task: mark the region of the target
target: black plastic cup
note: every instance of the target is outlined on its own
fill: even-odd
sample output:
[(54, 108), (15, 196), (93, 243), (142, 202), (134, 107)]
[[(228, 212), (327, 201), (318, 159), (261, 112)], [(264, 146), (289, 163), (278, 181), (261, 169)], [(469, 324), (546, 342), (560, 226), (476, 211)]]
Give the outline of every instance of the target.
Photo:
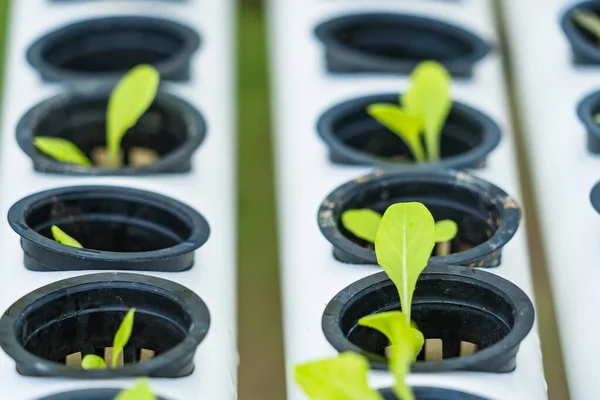
[(28, 49), (27, 60), (40, 74), (44, 81), (65, 81), (99, 79), (116, 80), (137, 64), (152, 64), (159, 72), (163, 81), (187, 81), (190, 77), (190, 64), (192, 56), (200, 46), (200, 36), (191, 28), (171, 20), (142, 16), (114, 16), (87, 20), (60, 27), (42, 36)]
[[(21, 236), (21, 246), (24, 252), (24, 264), (27, 269), (38, 271), (92, 270), (137, 270), (177, 272), (191, 268), (194, 263), (194, 252), (208, 240), (210, 229), (206, 220), (192, 208), (174, 199), (154, 193), (135, 189), (111, 186), (75, 186), (48, 190), (27, 196), (13, 205), (8, 212), (8, 221), (13, 230)], [(61, 244), (52, 239), (51, 225), (56, 225), (81, 243), (84, 248), (77, 248)]]
[(483, 167), (489, 154), (494, 150), (501, 140), (501, 131), (499, 126), (488, 116), (473, 108), (458, 102), (453, 102), (452, 108), (442, 132), (440, 161), (436, 163), (425, 163), (417, 164), (405, 143), (398, 136), (382, 125), (367, 113), (367, 106), (377, 103), (399, 104), (399, 93), (371, 95), (352, 99), (336, 105), (326, 111), (317, 121), (317, 132), (329, 148), (329, 158), (333, 163), (345, 165), (375, 166), (392, 169), (471, 168), (479, 168)]
[(586, 129), (587, 135), (587, 147), (589, 152), (596, 154), (600, 154), (600, 124), (595, 119), (595, 115), (600, 113), (600, 91), (596, 91), (588, 95), (578, 103), (577, 112), (578, 116)]
[(598, 44), (598, 39), (592, 34), (577, 24), (573, 17), (573, 13), (576, 9), (593, 12), (600, 15), (600, 3), (597, 1), (583, 1), (571, 6), (562, 14), (561, 21), (562, 28), (571, 46), (572, 51), (573, 63), (577, 65), (600, 65), (600, 48)]
[(458, 233), (451, 243), (451, 254), (443, 256), (435, 256), (435, 249), (430, 260), (430, 264), (460, 265), (472, 267), (495, 267), (500, 265), (502, 250), (518, 230), (520, 219), (520, 209), (516, 202), (502, 190), (489, 182), (461, 171), (445, 170), (434, 171), (413, 171), (398, 173), (379, 171), (343, 184), (328, 195), (322, 203), (318, 212), (318, 225), (325, 238), (333, 244), (333, 256), (339, 261), (352, 264), (377, 264), (373, 244), (355, 236), (344, 227), (341, 218), (343, 212), (353, 209), (372, 209), (382, 215), (389, 206), (396, 203), (417, 201), (423, 203), (430, 211), (436, 221), (450, 219), (458, 224)]
[[(426, 387), (414, 387), (413, 390), (416, 400), (486, 400), (484, 398), (471, 394), (449, 389)], [(384, 400), (398, 400), (391, 389), (385, 389), (380, 391), (384, 398)], [(64, 400), (62, 399), (50, 399), (53, 400)], [(70, 399), (63, 399), (66, 400), (72, 400)], [(78, 399), (71, 399), (74, 400), (80, 400)], [(103, 400), (102, 398), (97, 400)]]
[[(425, 347), (411, 368), (415, 372), (473, 371), (484, 372), (512, 372), (516, 366), (516, 356), (521, 342), (531, 330), (534, 320), (534, 307), (527, 295), (514, 284), (489, 272), (461, 266), (437, 266), (429, 265), (420, 276), (413, 297), (411, 318), (415, 321), (426, 340)], [(389, 343), (384, 335), (370, 328), (359, 326), (358, 321), (362, 317), (385, 311), (400, 310), (400, 303), (397, 289), (385, 273), (381, 272), (362, 279), (345, 288), (332, 299), (326, 307), (322, 319), (322, 328), (326, 338), (338, 352), (352, 351), (362, 354), (369, 360), (372, 368), (385, 370), (389, 367), (384, 352)], [(441, 339), (443, 349), (442, 361), (424, 361), (424, 355), (428, 345), (427, 339)], [(478, 351), (470, 355), (460, 356), (463, 343), (477, 346)]]
[(315, 30), (316, 36), (324, 43), (327, 68), (332, 73), (372, 73), (409, 74), (421, 61), (434, 60), (443, 64), (452, 76), (459, 78), (471, 78), (476, 63), (483, 59), (490, 52), (490, 46), (478, 36), (460, 27), (438, 20), (411, 15), (387, 13), (360, 13), (333, 18), (320, 24)]
[[(38, 400), (114, 400), (121, 390), (121, 389), (87, 389), (81, 390), (73, 391), (51, 395)], [(167, 400), (162, 397), (157, 397), (157, 400)], [(54, 1), (69, 1), (67, 0), (51, 0)]]
[[(102, 379), (137, 376), (175, 378), (190, 375), (195, 367), (193, 361), (196, 349), (208, 332), (210, 321), (209, 311), (204, 302), (192, 291), (171, 281), (144, 275), (121, 273), (105, 273), (80, 276), (59, 281), (38, 289), (26, 295), (10, 306), (0, 319), (0, 345), (7, 354), (15, 360), (18, 372), (26, 376), (64, 377), (86, 379)], [(114, 335), (129, 308), (136, 308), (131, 338), (123, 351), (125, 365), (121, 367), (89, 370), (66, 365), (67, 356), (79, 353), (82, 357), (89, 354), (104, 356), (105, 349), (112, 347)], [(142, 349), (154, 351), (154, 356), (148, 361), (139, 362)]]
[[(179, 97), (163, 92), (159, 92), (150, 108), (126, 134), (121, 143), (125, 165), (117, 169), (98, 166), (83, 166), (57, 161), (38, 150), (33, 143), (34, 138), (38, 136), (58, 137), (72, 142), (91, 159), (94, 150), (106, 147), (106, 110), (112, 87), (101, 85), (97, 87), (86, 86), (78, 88), (42, 101), (26, 112), (17, 125), (16, 132), (17, 141), (22, 150), (32, 159), (34, 169), (39, 172), (72, 175), (139, 175), (177, 173), (183, 173), (191, 171), (191, 157), (205, 139), (207, 128), (202, 114), (193, 106)], [(144, 148), (152, 150), (160, 157), (153, 163), (141, 166), (132, 165), (129, 155), (132, 148)]]

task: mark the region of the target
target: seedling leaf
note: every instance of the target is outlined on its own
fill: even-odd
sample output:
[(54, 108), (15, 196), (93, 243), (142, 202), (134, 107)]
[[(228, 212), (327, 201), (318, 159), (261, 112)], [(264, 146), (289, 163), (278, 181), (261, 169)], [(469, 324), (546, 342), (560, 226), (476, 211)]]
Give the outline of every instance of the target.
[(417, 280), (419, 276), (425, 267), (435, 245), (435, 222), (431, 214), (423, 204), (415, 202), (393, 204), (385, 211), (378, 230), (375, 243), (375, 250), (378, 263), (383, 268), (398, 290), (402, 310), (406, 317), (406, 323), (410, 324), (411, 303)]
[(600, 40), (600, 17), (593, 12), (585, 10), (579, 9), (574, 9), (572, 14), (575, 22), (582, 28), (588, 31), (596, 37), (599, 42)]
[(429, 160), (434, 162), (439, 160), (441, 135), (443, 127), (451, 109), (452, 103), (450, 96), (450, 91), (451, 77), (445, 68), (440, 64), (434, 61), (424, 61), (417, 66), (413, 71), (411, 77), (411, 88), (401, 99), (401, 103), (407, 113), (422, 117), (424, 126), (425, 140), (426, 147)]
[(133, 327), (134, 319), (135, 308), (131, 308), (127, 313), (123, 319), (115, 335), (113, 343), (113, 352), (111, 365), (114, 369), (117, 365), (118, 358), (123, 349), (126, 345), (131, 335)]
[(127, 130), (134, 126), (141, 117), (148, 109), (152, 103), (156, 95), (160, 79), (158, 71), (153, 67), (149, 65), (142, 64), (135, 67), (124, 76), (118, 83), (110, 95), (107, 111), (107, 146), (109, 161), (109, 165), (114, 168), (118, 167), (120, 162), (119, 158), (121, 141)]
[(94, 354), (87, 354), (83, 359), (81, 364), (82, 368), (87, 370), (90, 369), (102, 369), (107, 367), (103, 358)]
[(140, 379), (134, 387), (122, 391), (116, 396), (114, 400), (156, 400), (156, 397), (151, 390), (148, 383), (147, 379)]
[(425, 162), (426, 158), (421, 138), (421, 133), (424, 126), (424, 120), (419, 116), (410, 114), (406, 112), (398, 106), (390, 104), (378, 103), (370, 105), (367, 109), (368, 114), (402, 139), (406, 144), (417, 162)]
[(53, 225), (51, 228), (51, 232), (54, 240), (62, 244), (73, 247), (80, 248), (84, 248), (77, 240), (73, 238), (57, 226)]
[(383, 400), (381, 395), (375, 390), (369, 387), (367, 380), (369, 365), (365, 358), (355, 353), (345, 352), (334, 358), (310, 362), (296, 366), (294, 372), (294, 378), (311, 400)]
[(365, 326), (377, 330), (385, 335), (388, 339), (392, 347), (390, 361), (390, 369), (395, 378), (396, 382), (394, 389), (395, 394), (402, 400), (415, 400), (414, 395), (411, 389), (405, 382), (406, 377), (410, 370), (410, 366), (416, 359), (424, 344), (424, 336), (416, 327), (415, 323), (411, 321), (410, 325), (406, 323), (406, 317), (404, 313), (397, 311), (391, 311), (389, 312), (382, 312), (364, 317), (359, 320), (359, 325)]
[(43, 137), (35, 137), (33, 141), (34, 146), (43, 153), (61, 162), (85, 166), (91, 166), (92, 162), (87, 157), (76, 145), (69, 141), (64, 139), (53, 137)]
[(342, 215), (342, 223), (346, 229), (356, 236), (369, 242), (374, 244), (376, 235), (382, 216), (378, 213), (369, 209), (357, 209), (353, 210), (347, 210)]
[(595, 122), (599, 124), (600, 124), (600, 112), (599, 114), (595, 114), (594, 117)]
[(435, 223), (435, 242), (447, 242), (453, 240), (456, 235), (458, 231), (458, 226), (454, 221), (450, 220), (442, 220)]

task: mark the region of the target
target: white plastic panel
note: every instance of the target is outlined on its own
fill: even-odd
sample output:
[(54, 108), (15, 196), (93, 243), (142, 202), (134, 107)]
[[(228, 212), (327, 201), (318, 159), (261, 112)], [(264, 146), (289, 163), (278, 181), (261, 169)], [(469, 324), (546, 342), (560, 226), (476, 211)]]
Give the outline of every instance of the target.
[[(12, 203), (28, 194), (50, 188), (84, 184), (109, 184), (144, 189), (167, 195), (187, 203), (204, 215), (211, 227), (211, 235), (208, 241), (196, 254), (196, 265), (189, 271), (178, 273), (149, 273), (184, 285), (196, 292), (206, 303), (211, 313), (211, 325), (207, 338), (199, 345), (195, 360), (195, 370), (189, 377), (174, 379), (153, 379), (150, 384), (156, 393), (174, 400), (197, 399), (237, 399), (236, 303), (235, 182), (233, 39), (234, 2), (230, 0), (208, 0), (181, 2), (101, 1), (55, 3), (47, 0), (14, 0), (12, 4), (11, 27), (2, 118), (2, 145), (0, 161), (0, 214), (5, 216)], [(192, 60), (192, 79), (185, 83), (168, 85), (167, 90), (182, 97), (201, 110), (208, 124), (208, 135), (194, 156), (192, 174), (151, 176), (142, 178), (127, 177), (77, 178), (34, 173), (30, 160), (16, 144), (15, 127), (20, 116), (37, 102), (65, 90), (59, 85), (42, 83), (37, 74), (25, 61), (26, 48), (39, 36), (49, 30), (71, 22), (108, 15), (147, 15), (167, 18), (182, 22), (196, 29), (202, 36), (202, 46)], [(0, 310), (4, 310), (23, 295), (42, 286), (58, 280), (90, 272), (68, 272), (44, 273), (27, 271), (23, 266), (19, 238), (6, 223), (0, 224), (0, 251), (4, 278), (0, 284)], [(115, 381), (91, 381), (24, 377), (17, 373), (12, 359), (0, 350), (0, 384), (3, 399), (32, 400), (57, 392), (98, 387), (129, 387), (136, 379), (123, 379)]]
[(545, 254), (553, 292), (569, 388), (572, 399), (583, 400), (597, 398), (600, 370), (595, 362), (600, 356), (600, 343), (594, 339), (600, 325), (600, 292), (596, 283), (600, 276), (597, 251), (600, 234), (600, 217), (591, 206), (589, 194), (593, 186), (600, 178), (600, 157), (587, 152), (586, 132), (576, 115), (577, 104), (588, 94), (600, 89), (600, 67), (576, 67), (572, 62), (570, 46), (560, 26), (560, 19), (564, 11), (575, 2), (571, 0), (529, 1), (510, 0), (503, 2), (514, 69), (512, 71), (518, 91), (519, 108), (536, 197), (539, 213)]
[[(369, 172), (369, 168), (337, 166), (329, 162), (326, 147), (315, 131), (316, 119), (329, 107), (346, 99), (368, 94), (406, 90), (408, 83), (407, 78), (372, 75), (332, 75), (325, 72), (323, 47), (313, 34), (314, 27), (321, 21), (351, 12), (386, 10), (432, 16), (461, 25), (497, 45), (491, 0), (466, 0), (459, 2), (444, 2), (415, 0), (397, 1), (318, 1), (272, 0), (270, 4), (270, 36), (273, 50), (272, 69), (274, 89), (276, 160), (278, 184), (283, 301), (288, 394), (288, 400), (305, 399), (292, 377), (293, 365), (303, 362), (334, 356), (336, 352), (325, 339), (321, 329), (321, 317), (325, 306), (334, 295), (349, 284), (372, 273), (373, 267), (343, 264), (334, 260), (331, 254), (332, 247), (321, 234), (316, 221), (318, 207), (327, 194), (340, 184)], [(490, 156), (486, 168), (476, 173), (501, 187), (516, 198), (520, 199), (518, 174), (500, 56), (495, 52), (478, 64), (473, 80), (457, 82), (452, 90), (455, 99), (478, 108), (500, 123), (503, 133), (502, 143)], [(457, 373), (413, 374), (408, 379), (410, 384), (454, 388), (484, 396), (490, 399), (535, 400), (547, 398), (538, 335), (536, 327), (522, 343), (515, 371), (507, 374)], [(488, 270), (514, 282), (533, 298), (524, 223), (505, 249), (501, 268)], [(377, 387), (389, 386), (393, 380), (387, 372), (372, 372), (372, 383)]]

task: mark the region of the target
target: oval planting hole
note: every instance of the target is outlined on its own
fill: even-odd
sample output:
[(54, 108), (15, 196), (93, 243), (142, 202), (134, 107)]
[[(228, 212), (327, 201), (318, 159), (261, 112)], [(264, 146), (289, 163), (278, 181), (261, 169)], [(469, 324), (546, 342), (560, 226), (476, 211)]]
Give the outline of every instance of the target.
[[(86, 175), (109, 174), (113, 175), (128, 174), (169, 173), (185, 172), (191, 170), (191, 156), (203, 141), (206, 134), (206, 124), (200, 112), (190, 104), (179, 98), (160, 91), (150, 107), (132, 128), (128, 130), (121, 142), (121, 168), (111, 168), (107, 165), (106, 136), (106, 113), (110, 91), (104, 89), (93, 91), (74, 91), (53, 97), (36, 105), (25, 114), (17, 126), (17, 139), (20, 146), (31, 158), (37, 171), (46, 172)], [(57, 161), (43, 153), (33, 145), (36, 137), (54, 137), (70, 141), (92, 161), (93, 166), (80, 166)]]
[[(26, 268), (38, 271), (77, 270), (144, 270), (173, 272), (186, 270), (192, 267), (194, 262), (194, 252), (208, 240), (210, 229), (206, 220), (194, 209), (174, 199), (154, 193), (135, 189), (111, 186), (76, 186), (53, 189), (28, 196), (15, 203), (9, 211), (8, 220), (12, 228), (20, 235)], [(54, 239), (53, 227), (57, 227), (79, 243), (82, 248), (60, 243)]]
[[(425, 343), (412, 368), (416, 372), (435, 372), (453, 370), (463, 370), (487, 372), (508, 372), (514, 370), (516, 363), (516, 355), (521, 342), (531, 329), (534, 319), (533, 305), (525, 293), (513, 284), (493, 274), (481, 270), (458, 266), (428, 265), (417, 281), (411, 308), (411, 318), (425, 337)], [(352, 351), (362, 353), (370, 362), (372, 368), (387, 369), (390, 343), (387, 337), (377, 330), (360, 325), (360, 318), (388, 311), (401, 311), (397, 288), (385, 273), (381, 272), (362, 279), (345, 288), (328, 303), (322, 317), (322, 326), (325, 337), (339, 352)]]
[[(345, 165), (371, 165), (395, 168), (417, 168), (420, 164), (416, 163), (408, 147), (403, 140), (368, 114), (367, 110), (370, 105), (378, 103), (398, 105), (399, 93), (391, 94), (379, 94), (351, 99), (333, 106), (323, 113), (317, 123), (317, 131), (329, 149), (329, 156), (332, 162)], [(484, 166), (487, 158), (501, 140), (501, 132), (499, 126), (485, 114), (467, 105), (454, 101), (452, 107), (443, 127), (440, 145), (440, 166), (454, 168), (480, 168)]]
[(176, 218), (166, 210), (153, 204), (115, 196), (102, 196), (99, 192), (94, 197), (82, 192), (77, 196), (66, 196), (41, 203), (29, 211), (25, 221), (34, 231), (52, 240), (51, 226), (56, 225), (83, 245), (85, 249), (125, 253), (134, 252), (150, 252), (169, 248), (187, 240), (191, 235), (191, 227), (183, 220)]
[(343, 73), (359, 73), (363, 72), (408, 74), (417, 63), (427, 60), (434, 60), (445, 64), (451, 74), (456, 77), (471, 77), (475, 64), (489, 52), (489, 45), (478, 36), (457, 26), (438, 20), (403, 14), (367, 14), (363, 13), (338, 17), (324, 22), (316, 28), (316, 35), (325, 44), (328, 71)]
[(200, 44), (199, 35), (191, 28), (173, 21), (159, 18), (126, 16), (101, 18), (78, 22), (61, 27), (44, 35), (29, 48), (27, 56), (30, 64), (41, 73), (42, 77), (48, 80), (70, 80), (80, 78), (117, 77), (137, 65), (144, 64), (155, 65), (164, 80), (187, 80), (189, 76), (189, 65), (192, 54), (197, 50)]
[(420, 202), (428, 208), (436, 221), (450, 220), (457, 224), (457, 233), (451, 241), (437, 243), (432, 252), (431, 264), (449, 264), (482, 267), (496, 266), (500, 264), (502, 249), (514, 234), (519, 226), (520, 211), (516, 204), (507, 194), (497, 187), (481, 179), (463, 172), (449, 170), (445, 171), (438, 170), (421, 172), (414, 170), (403, 172), (378, 172), (346, 183), (332, 191), (322, 203), (319, 212), (318, 222), (323, 235), (333, 244), (333, 256), (340, 261), (353, 264), (377, 264), (373, 243), (357, 236), (345, 226), (343, 216), (346, 211), (368, 209), (382, 215), (392, 204), (410, 202)]
[[(196, 348), (206, 335), (210, 322), (209, 311), (200, 298), (188, 289), (173, 282), (148, 276), (123, 273), (106, 273), (81, 276), (60, 281), (41, 288), (20, 299), (7, 310), (0, 321), (3, 334), (0, 338), (3, 349), (15, 360), (20, 373), (31, 376), (56, 376), (100, 378), (127, 376), (179, 377), (190, 374), (193, 369), (193, 360)], [(126, 313), (135, 307), (131, 336), (117, 360), (117, 367), (112, 368), (113, 352), (113, 341)], [(104, 359), (108, 368), (83, 370), (80, 363), (86, 355), (96, 355)], [(39, 358), (32, 360), (31, 354)]]

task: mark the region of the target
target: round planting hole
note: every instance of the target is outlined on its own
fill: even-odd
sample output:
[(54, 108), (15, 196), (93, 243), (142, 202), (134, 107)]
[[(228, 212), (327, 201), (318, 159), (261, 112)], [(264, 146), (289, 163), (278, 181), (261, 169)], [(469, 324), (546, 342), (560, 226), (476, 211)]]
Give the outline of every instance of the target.
[[(17, 363), (17, 368), (23, 375), (44, 376), (62, 376), (99, 378), (120, 375), (176, 377), (187, 375), (193, 371), (193, 357), (196, 347), (206, 335), (209, 324), (208, 310), (202, 300), (187, 288), (166, 280), (140, 275), (107, 273), (90, 275), (63, 280), (36, 290), (16, 302), (4, 315), (0, 321), (2, 331), (1, 344), (4, 349)], [(104, 357), (111, 354), (114, 336), (125, 314), (131, 308), (136, 308), (132, 333), (129, 341), (123, 351), (123, 359), (117, 368), (109, 368), (101, 370), (83, 370), (75, 361), (88, 354), (95, 354)]]
[[(413, 157), (405, 143), (394, 133), (382, 125), (367, 113), (368, 106), (375, 103), (398, 104), (399, 94), (382, 94), (353, 99), (336, 105), (325, 112), (320, 118), (317, 124), (317, 131), (329, 148), (331, 161), (342, 164), (375, 165), (399, 168), (408, 168), (431, 167), (431, 164), (416, 164)], [(499, 143), (501, 135), (499, 126), (487, 116), (474, 109), (455, 101), (442, 132), (440, 166), (452, 168), (475, 168), (483, 166), (488, 155)]]
[(327, 21), (316, 27), (316, 35), (325, 45), (329, 70), (333, 72), (371, 72), (408, 74), (421, 61), (434, 60), (444, 64), (454, 77), (471, 77), (475, 63), (482, 59), (489, 51), (489, 47), (481, 38), (459, 27), (437, 20), (402, 14), (363, 14), (344, 16)]
[(582, 1), (568, 7), (562, 15), (561, 22), (562, 28), (571, 46), (573, 57), (573, 63), (577, 65), (596, 65), (600, 64), (600, 51), (597, 38), (588, 30), (583, 28), (575, 19), (575, 10), (600, 15), (600, 6), (597, 1)]
[(501, 189), (483, 180), (462, 172), (437, 170), (435, 171), (409, 171), (401, 173), (384, 173), (379, 171), (374, 174), (351, 181), (335, 189), (323, 202), (319, 211), (319, 225), (324, 236), (334, 245), (334, 257), (343, 262), (365, 264), (377, 264), (373, 244), (359, 238), (345, 228), (342, 221), (342, 216), (345, 211), (360, 209), (371, 209), (382, 215), (390, 205), (403, 202), (421, 202), (428, 208), (436, 221), (450, 219), (458, 225), (458, 233), (451, 242), (444, 244), (436, 244), (430, 262), (434, 264), (452, 264), (483, 267), (498, 266), (501, 261), (501, 250), (512, 237), (518, 228), (520, 217), (520, 211), (516, 203)]
[[(427, 340), (413, 367), (415, 371), (469, 370), (495, 372), (509, 372), (515, 368), (515, 357), (521, 341), (531, 329), (534, 318), (533, 304), (520, 289), (504, 279), (483, 271), (454, 266), (429, 266), (419, 278), (413, 298), (411, 318), (415, 321)], [(359, 318), (384, 311), (401, 310), (397, 289), (383, 272), (363, 279), (348, 287), (338, 294), (327, 306), (323, 316), (323, 330), (330, 343), (339, 351), (356, 351), (364, 354), (375, 368), (387, 369), (386, 349), (389, 345), (387, 338), (378, 331), (358, 325)]]
[[(210, 230), (205, 219), (193, 209), (173, 199), (149, 192), (134, 189), (106, 186), (76, 186), (50, 190), (29, 196), (14, 204), (10, 209), (8, 218), (12, 228), (22, 237), (21, 242), (25, 255), (25, 267), (35, 270), (113, 269), (129, 269), (167, 271), (178, 271), (190, 268), (193, 262), (193, 252), (207, 241)], [(57, 226), (80, 243), (83, 249), (67, 246), (54, 241), (51, 226)]]
[[(413, 390), (416, 400), (485, 400), (484, 398), (471, 394), (449, 389), (428, 387), (414, 387)], [(391, 389), (380, 390), (380, 393), (385, 400), (398, 400)], [(78, 400), (77, 398), (72, 400)], [(59, 400), (63, 399), (55, 399)]]
[[(201, 114), (193, 106), (179, 98), (160, 91), (149, 109), (132, 128), (128, 130), (121, 143), (121, 159), (123, 166), (117, 169), (106, 167), (106, 111), (111, 89), (96, 90), (92, 91), (82, 89), (53, 97), (42, 102), (30, 109), (22, 118), (17, 127), (17, 140), (20, 146), (33, 161), (35, 169), (41, 172), (82, 175), (128, 175), (188, 172), (191, 168), (191, 156), (202, 142), (206, 134), (206, 124)], [(81, 166), (60, 162), (49, 157), (34, 147), (33, 142), (37, 136), (62, 138), (73, 143), (96, 165), (91, 167)]]
[(189, 65), (192, 55), (200, 46), (200, 38), (194, 30), (176, 22), (158, 18), (144, 17), (128, 17), (110, 17), (83, 21), (58, 28), (37, 40), (29, 49), (27, 55), (29, 61), (41, 74), (47, 80), (67, 80), (79, 78), (106, 77), (118, 77), (138, 64), (152, 64), (157, 68), (164, 80), (187, 80), (189, 76)]

